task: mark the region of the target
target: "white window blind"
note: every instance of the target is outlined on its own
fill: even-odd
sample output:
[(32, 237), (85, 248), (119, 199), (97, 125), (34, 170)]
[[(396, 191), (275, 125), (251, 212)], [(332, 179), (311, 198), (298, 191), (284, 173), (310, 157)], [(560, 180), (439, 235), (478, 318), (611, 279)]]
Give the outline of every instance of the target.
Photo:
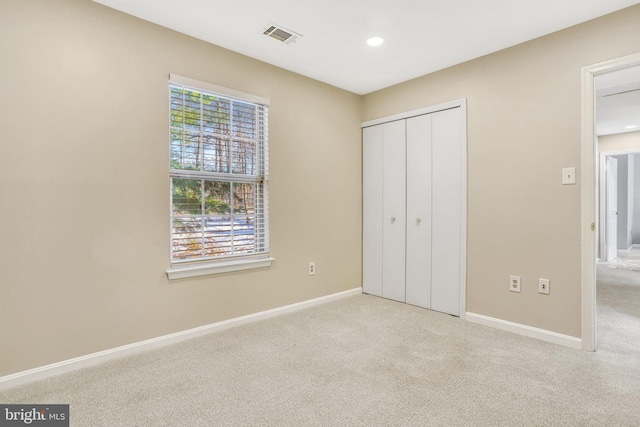
[(267, 255), (269, 250), (268, 233), (268, 166), (267, 150), (268, 128), (268, 105), (190, 86), (172, 79), (170, 83), (170, 166), (171, 188), (171, 264), (262, 255)]

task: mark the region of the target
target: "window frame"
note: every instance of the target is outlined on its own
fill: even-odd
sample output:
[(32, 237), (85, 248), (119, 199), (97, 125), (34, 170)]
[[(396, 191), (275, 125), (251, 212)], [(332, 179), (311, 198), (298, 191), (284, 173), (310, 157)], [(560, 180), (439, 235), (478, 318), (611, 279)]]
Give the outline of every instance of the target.
[[(268, 116), (269, 100), (264, 98), (170, 73), (168, 84), (169, 92), (169, 115), (171, 115), (171, 86), (181, 86), (187, 89), (240, 102), (261, 105), (265, 110), (265, 117), (264, 130), (257, 139), (262, 148), (256, 147), (258, 153), (262, 152), (262, 156), (257, 154), (258, 162), (257, 166), (261, 182), (255, 181), (256, 193), (259, 186), (262, 190), (260, 195), (255, 196), (261, 199), (260, 207), (262, 212), (258, 214), (258, 206), (255, 207), (256, 225), (258, 216), (262, 218), (262, 227), (263, 235), (259, 242), (264, 247), (262, 251), (245, 254), (214, 256), (205, 258), (177, 259), (173, 258), (174, 242), (173, 233), (174, 229), (173, 220), (175, 216), (173, 210), (173, 181), (176, 176), (169, 161), (169, 197), (170, 202), (169, 211), (169, 233), (170, 267), (166, 272), (170, 280), (213, 274), (269, 267), (274, 259), (270, 257), (269, 251), (268, 166)], [(213, 179), (200, 171), (190, 171), (185, 169), (179, 178), (223, 182), (227, 179)], [(232, 178), (229, 182), (243, 182), (242, 178), (238, 179)], [(171, 132), (171, 121), (167, 129)], [(232, 176), (233, 172), (223, 174)], [(247, 176), (238, 174), (239, 178)], [(234, 139), (230, 137), (229, 144)]]

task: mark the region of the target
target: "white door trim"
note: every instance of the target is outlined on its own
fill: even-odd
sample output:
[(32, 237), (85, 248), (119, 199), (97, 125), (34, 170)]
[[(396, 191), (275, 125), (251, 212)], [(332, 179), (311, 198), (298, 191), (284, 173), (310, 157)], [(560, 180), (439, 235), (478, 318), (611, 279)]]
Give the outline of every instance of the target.
[[(466, 113), (466, 102), (466, 98), (456, 100), (418, 109), (393, 115), (367, 121), (361, 123), (362, 128), (373, 126), (393, 121), (407, 119), (413, 117), (459, 107), (463, 108), (462, 112)], [(466, 119), (466, 114), (465, 115), (465, 121)], [(465, 130), (466, 132), (466, 125)]]
[(599, 234), (591, 229), (593, 223), (597, 227), (597, 198), (596, 189), (597, 177), (596, 172), (597, 148), (595, 132), (595, 99), (594, 76), (640, 63), (640, 53), (587, 66), (582, 68), (582, 120), (581, 143), (581, 254), (581, 325), (582, 349), (588, 351), (595, 351), (596, 341), (596, 237)]
[(467, 105), (466, 98), (458, 101), (461, 109), (461, 146), (460, 158), (461, 166), (461, 191), (462, 197), (460, 209), (461, 210), (460, 237), (461, 246), (460, 267), (460, 280), (461, 284), (460, 289), (459, 315), (461, 319), (466, 319), (466, 294), (467, 272), (467, 200), (468, 196), (467, 179), (467, 170), (468, 166), (467, 159)]

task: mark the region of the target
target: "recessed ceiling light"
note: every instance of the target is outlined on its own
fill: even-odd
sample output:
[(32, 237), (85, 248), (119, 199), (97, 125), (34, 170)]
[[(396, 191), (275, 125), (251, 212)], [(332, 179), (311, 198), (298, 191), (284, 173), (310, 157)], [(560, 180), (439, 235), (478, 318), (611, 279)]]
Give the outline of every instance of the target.
[(634, 129), (638, 127), (637, 125), (632, 125), (624, 127), (624, 129)]
[(366, 43), (370, 46), (377, 46), (381, 45), (384, 41), (384, 39), (380, 37), (372, 37), (368, 39)]

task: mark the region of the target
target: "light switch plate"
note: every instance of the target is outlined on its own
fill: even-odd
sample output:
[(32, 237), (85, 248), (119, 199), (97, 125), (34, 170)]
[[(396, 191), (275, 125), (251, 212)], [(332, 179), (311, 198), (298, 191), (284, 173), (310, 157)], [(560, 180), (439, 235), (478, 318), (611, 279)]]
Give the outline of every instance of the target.
[(562, 171), (562, 184), (565, 185), (569, 185), (576, 184), (576, 168), (574, 167), (570, 167), (568, 168), (563, 168)]

